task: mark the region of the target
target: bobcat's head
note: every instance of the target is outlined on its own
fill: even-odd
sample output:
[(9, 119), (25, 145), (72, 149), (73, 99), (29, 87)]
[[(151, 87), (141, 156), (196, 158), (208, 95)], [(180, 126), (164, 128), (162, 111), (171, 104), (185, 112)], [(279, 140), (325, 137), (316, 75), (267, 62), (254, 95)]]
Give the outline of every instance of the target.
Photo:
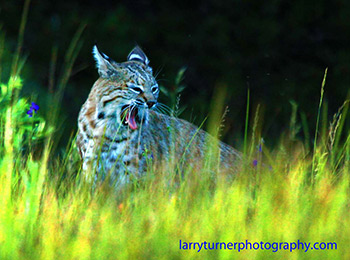
[(136, 46), (129, 54), (126, 62), (118, 63), (109, 58), (108, 56), (98, 50), (96, 44), (93, 48), (93, 54), (96, 61), (102, 88), (98, 96), (98, 116), (100, 119), (109, 118), (114, 119), (119, 127), (128, 128), (135, 130), (142, 124), (147, 124), (148, 116), (148, 110), (153, 108), (157, 103), (159, 88), (157, 83), (153, 75), (152, 69), (149, 65), (149, 60), (140, 47)]

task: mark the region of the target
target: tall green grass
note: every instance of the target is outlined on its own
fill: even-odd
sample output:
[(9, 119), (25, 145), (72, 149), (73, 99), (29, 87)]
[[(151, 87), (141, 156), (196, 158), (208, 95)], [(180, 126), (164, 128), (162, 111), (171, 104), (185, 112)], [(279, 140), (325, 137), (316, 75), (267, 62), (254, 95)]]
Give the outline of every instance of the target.
[[(99, 185), (93, 191), (79, 174), (79, 170), (68, 157), (74, 157), (74, 150), (68, 149), (66, 156), (58, 162), (50, 153), (50, 144), (45, 145), (39, 156), (34, 154), (29, 144), (24, 152), (21, 148), (27, 138), (23, 131), (12, 131), (13, 121), (20, 127), (20, 112), (15, 108), (7, 105), (8, 112), (2, 117), (1, 124), (2, 129), (0, 171), (1, 208), (0, 215), (0, 259), (7, 259), (230, 259), (234, 258), (245, 259), (265, 258), (270, 259), (346, 259), (350, 256), (348, 246), (350, 241), (349, 194), (349, 142), (345, 142), (337, 152), (341, 163), (332, 163), (332, 155), (326, 152), (328, 148), (318, 143), (314, 155), (308, 154), (303, 144), (285, 139), (271, 151), (264, 147), (262, 157), (267, 167), (248, 167), (237, 175), (233, 182), (228, 182), (218, 174), (214, 184), (208, 182), (208, 171), (191, 172), (178, 183), (172, 183), (168, 174), (176, 169), (165, 168), (149, 174), (140, 185), (127, 187), (116, 193), (106, 184)], [(298, 240), (306, 242), (337, 242), (337, 250), (313, 251), (305, 252), (296, 250), (292, 252), (280, 250), (274, 253), (270, 250), (245, 250), (240, 252), (227, 250), (211, 250), (198, 252), (194, 250), (179, 250), (179, 239), (189, 242), (238, 242), (248, 240), (252, 242), (294, 242)]]
[[(258, 148), (262, 140), (259, 131), (259, 109), (252, 117), (252, 126), (248, 127), (249, 118), (247, 113), (244, 149), (248, 165), (230, 181), (218, 173), (213, 177), (206, 169), (190, 171), (175, 182), (176, 165), (166, 166), (156, 171), (151, 169), (140, 183), (133, 183), (115, 192), (106, 182), (98, 185), (93, 190), (80, 174), (80, 164), (72, 138), (62, 158), (54, 154), (57, 118), (49, 118), (40, 110), (30, 119), (26, 113), (33, 100), (20, 96), (20, 90), (25, 82), (20, 79), (17, 69), (1, 84), (0, 149), (0, 259), (300, 259), (350, 259), (350, 225), (349, 188), (350, 132), (344, 127), (348, 114), (348, 102), (343, 104), (330, 123), (318, 117), (316, 125), (328, 131), (317, 131), (313, 145), (295, 137), (302, 129), (306, 136), (310, 136), (308, 123), (302, 113), (300, 123), (297, 116), (297, 107), (294, 102), (289, 132), (281, 134), (278, 146)], [(263, 242), (337, 242), (337, 249), (320, 251), (286, 250), (244, 250), (240, 252), (236, 250), (179, 250), (179, 240), (183, 242)], [(80, 45), (76, 38), (69, 49), (77, 51), (67, 54), (67, 73), (63, 73), (57, 96), (61, 96)], [(209, 119), (211, 132), (218, 135), (221, 115), (214, 112)], [(51, 115), (57, 116), (60, 106), (56, 103)], [(319, 114), (321, 114), (323, 93), (325, 86), (323, 82)], [(224, 92), (220, 92), (215, 100), (222, 102)], [(82, 33), (82, 27), (77, 33), (77, 38)], [(252, 167), (254, 159), (257, 165)]]
[[(248, 161), (258, 159), (258, 165), (245, 167), (230, 183), (219, 174), (212, 178), (206, 170), (198, 170), (184, 175), (181, 181), (174, 182), (170, 173), (176, 173), (176, 167), (159, 169), (155, 172), (151, 170), (143, 181), (116, 192), (105, 182), (92, 189), (80, 175), (77, 157), (72, 140), (63, 158), (55, 158), (51, 151), (54, 132), (40, 114), (40, 110), (30, 119), (26, 113), (31, 101), (23, 97), (10, 102), (13, 87), (19, 91), (23, 83), (18, 77), (1, 85), (2, 111), (0, 125), (1, 133), (0, 158), (0, 259), (200, 259), (252, 259), (257, 258), (282, 259), (346, 259), (350, 257), (349, 243), (350, 237), (349, 180), (350, 132), (339, 132), (347, 113), (347, 102), (336, 114), (326, 136), (319, 136), (312, 151), (308, 151), (305, 144), (295, 140), (295, 135), (285, 135), (277, 146), (272, 148), (264, 147), (261, 153), (256, 147), (258, 138), (251, 138), (252, 156)], [(272, 252), (272, 250), (244, 250), (240, 252), (227, 250), (179, 250), (179, 239), (189, 242), (243, 242), (247, 240), (254, 242), (294, 242), (298, 240), (305, 242), (337, 242), (337, 249), (305, 252), (301, 250)], [(257, 124), (258, 116), (252, 121)], [(295, 122), (290, 124), (291, 128), (295, 127)], [(42, 149), (38, 151), (38, 141)]]

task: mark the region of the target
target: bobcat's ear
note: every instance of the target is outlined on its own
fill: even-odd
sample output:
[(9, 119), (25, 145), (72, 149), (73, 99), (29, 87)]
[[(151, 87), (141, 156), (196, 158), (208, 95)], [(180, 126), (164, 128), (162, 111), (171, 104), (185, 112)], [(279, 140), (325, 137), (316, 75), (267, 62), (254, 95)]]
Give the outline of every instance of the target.
[(149, 60), (145, 54), (139, 46), (136, 46), (129, 54), (127, 58), (128, 61), (132, 61), (133, 60), (141, 62), (147, 65), (149, 64)]
[(94, 58), (96, 61), (96, 66), (98, 70), (99, 75), (104, 78), (108, 78), (117, 72), (112, 64), (113, 61), (105, 54), (101, 52), (98, 50), (97, 45), (94, 45), (93, 50), (93, 54)]

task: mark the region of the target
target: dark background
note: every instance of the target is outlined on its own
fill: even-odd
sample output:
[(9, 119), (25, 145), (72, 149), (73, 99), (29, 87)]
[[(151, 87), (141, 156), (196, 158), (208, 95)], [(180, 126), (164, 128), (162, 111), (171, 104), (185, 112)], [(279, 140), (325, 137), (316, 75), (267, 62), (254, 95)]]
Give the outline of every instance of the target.
[[(76, 122), (79, 110), (98, 76), (91, 53), (93, 44), (97, 42), (101, 50), (118, 62), (125, 61), (127, 55), (136, 43), (141, 46), (149, 58), (154, 71), (160, 71), (158, 78), (160, 84), (171, 90), (177, 73), (183, 66), (187, 67), (183, 83), (186, 87), (181, 96), (180, 106), (187, 106), (181, 117), (199, 125), (208, 114), (215, 88), (227, 86), (226, 103), (230, 110), (226, 118), (223, 139), (232, 145), (240, 147), (243, 139), (248, 86), (251, 93), (251, 122), (256, 104), (261, 104), (262, 135), (269, 144), (275, 142), (277, 137), (288, 129), (291, 115), (291, 99), (299, 105), (299, 112), (305, 113), (310, 131), (314, 131), (324, 69), (329, 68), (325, 93), (329, 117), (336, 112), (348, 95), (350, 79), (350, 1), (345, 0), (331, 1), (281, 0), (259, 1), (188, 1), (173, 3), (164, 0), (152, 1), (59, 1), (46, 1), (32, 0), (30, 7), (24, 38), (23, 53), (28, 56), (22, 75), (25, 85), (22, 95), (37, 96), (37, 103), (45, 110), (45, 99), (48, 95), (50, 58), (54, 47), (58, 48), (55, 78), (59, 77), (67, 48), (79, 26), (87, 24), (82, 36), (83, 44), (76, 61), (64, 96), (60, 115), (64, 134), (62, 140), (67, 140), (70, 133), (76, 131)], [(15, 47), (24, 1), (2, 0), (0, 4), (0, 21), (5, 38), (5, 54), (2, 63), (6, 65), (1, 75), (4, 82)], [(163, 96), (160, 101), (171, 106), (169, 100)], [(303, 138), (302, 131), (297, 136)]]

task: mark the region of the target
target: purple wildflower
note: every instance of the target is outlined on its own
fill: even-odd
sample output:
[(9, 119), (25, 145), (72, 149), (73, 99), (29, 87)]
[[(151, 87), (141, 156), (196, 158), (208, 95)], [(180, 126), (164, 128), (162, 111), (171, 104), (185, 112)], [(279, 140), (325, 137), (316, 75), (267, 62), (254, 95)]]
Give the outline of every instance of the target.
[(255, 168), (258, 164), (258, 161), (259, 160), (255, 159), (253, 161), (253, 165)]
[(33, 116), (33, 112), (31, 108), (30, 110), (27, 111), (28, 116), (31, 117)]
[(32, 101), (31, 106), (30, 108), (34, 110), (36, 113), (38, 111), (40, 107), (34, 102), (33, 103)]
[(27, 113), (29, 117), (32, 117), (34, 112), (36, 113), (39, 109), (40, 107), (34, 102), (32, 102), (30, 108), (26, 113)]

